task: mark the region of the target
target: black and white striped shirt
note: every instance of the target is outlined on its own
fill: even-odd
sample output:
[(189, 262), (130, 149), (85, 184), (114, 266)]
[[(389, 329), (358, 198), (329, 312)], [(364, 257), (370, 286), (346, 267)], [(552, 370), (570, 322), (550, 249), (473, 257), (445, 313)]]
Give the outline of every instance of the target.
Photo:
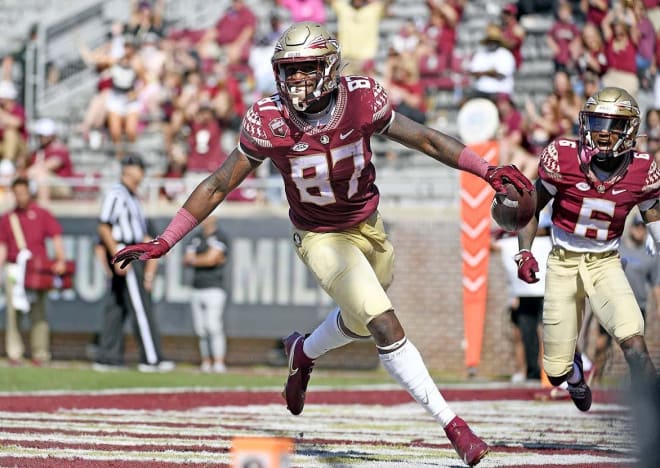
[(147, 232), (146, 219), (138, 198), (124, 185), (119, 183), (112, 187), (105, 197), (103, 202), (99, 222), (111, 225), (113, 238), (119, 243), (127, 245), (138, 243), (143, 241)]

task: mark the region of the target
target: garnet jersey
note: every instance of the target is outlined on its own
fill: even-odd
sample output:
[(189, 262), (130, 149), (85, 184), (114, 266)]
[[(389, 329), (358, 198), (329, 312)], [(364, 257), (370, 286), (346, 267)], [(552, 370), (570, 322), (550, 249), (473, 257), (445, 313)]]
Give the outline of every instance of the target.
[(34, 152), (31, 158), (30, 165), (40, 162), (43, 163), (52, 159), (56, 159), (59, 161), (59, 165), (54, 170), (55, 174), (60, 177), (73, 177), (75, 176), (69, 150), (63, 143), (57, 140), (54, 140), (45, 147), (41, 148)]
[(226, 157), (221, 145), (222, 130), (219, 123), (214, 119), (210, 121), (206, 122), (193, 121), (190, 126), (190, 134), (188, 139), (189, 149), (187, 164), (187, 171), (192, 172), (200, 172), (204, 173), (211, 172), (217, 168)]
[(627, 215), (638, 203), (643, 210), (650, 208), (660, 194), (660, 172), (653, 157), (645, 153), (633, 153), (630, 164), (619, 180), (599, 191), (591, 184), (579, 166), (578, 144), (575, 140), (560, 138), (548, 145), (541, 155), (539, 166), (539, 176), (547, 190), (553, 195), (552, 234), (554, 243), (571, 251), (581, 251), (602, 252), (616, 249), (623, 231)]
[(336, 104), (329, 121), (324, 125), (314, 126), (302, 119), (282, 102), (277, 94), (256, 102), (248, 111), (243, 120), (239, 149), (250, 158), (261, 161), (269, 157), (282, 175), (290, 208), (290, 219), (297, 228), (317, 232), (333, 232), (353, 227), (366, 219), (378, 208), (379, 194), (375, 182), (375, 169), (372, 163), (371, 136), (386, 129), (394, 116), (385, 90), (374, 79), (358, 76), (341, 77), (338, 88)]

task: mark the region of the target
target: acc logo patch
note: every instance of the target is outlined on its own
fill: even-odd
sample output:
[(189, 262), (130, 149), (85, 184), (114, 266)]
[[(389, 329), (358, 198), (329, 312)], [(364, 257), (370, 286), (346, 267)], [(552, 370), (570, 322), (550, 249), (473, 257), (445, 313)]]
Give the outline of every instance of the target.
[(285, 122), (283, 118), (279, 117), (269, 122), (269, 126), (273, 134), (278, 137), (283, 138), (287, 135), (289, 129)]
[(578, 190), (582, 191), (586, 191), (590, 190), (590, 186), (588, 183), (584, 182), (579, 182), (575, 185)]
[(292, 150), (296, 152), (301, 152), (306, 150), (309, 146), (309, 144), (303, 142), (299, 142), (292, 147)]
[(301, 236), (296, 232), (294, 232), (293, 237), (293, 241), (296, 246), (299, 247), (301, 246), (302, 242)]

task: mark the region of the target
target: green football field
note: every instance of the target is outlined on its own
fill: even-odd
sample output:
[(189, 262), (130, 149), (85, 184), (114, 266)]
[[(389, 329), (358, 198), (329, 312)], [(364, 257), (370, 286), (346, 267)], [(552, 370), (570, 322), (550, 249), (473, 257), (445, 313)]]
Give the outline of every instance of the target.
[[(206, 374), (199, 372), (196, 366), (183, 364), (178, 365), (174, 371), (166, 373), (143, 373), (131, 368), (119, 371), (103, 372), (94, 371), (88, 362), (61, 361), (52, 363), (49, 367), (36, 367), (28, 365), (17, 367), (12, 367), (0, 362), (0, 392), (55, 390), (92, 390), (134, 388), (171, 388), (192, 387), (215, 388), (272, 388), (283, 386), (286, 376), (286, 368), (269, 367), (231, 368), (227, 374)], [(391, 378), (383, 371), (328, 371), (322, 370), (314, 370), (314, 381), (316, 385), (338, 387), (377, 384), (394, 384)]]

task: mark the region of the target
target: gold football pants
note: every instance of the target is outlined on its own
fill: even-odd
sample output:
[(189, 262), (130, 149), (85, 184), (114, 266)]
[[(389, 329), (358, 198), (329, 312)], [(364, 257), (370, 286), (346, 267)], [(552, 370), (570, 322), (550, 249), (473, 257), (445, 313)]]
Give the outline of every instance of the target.
[(548, 376), (557, 377), (567, 374), (571, 369), (578, 336), (582, 322), (586, 298), (588, 298), (593, 312), (601, 324), (619, 343), (631, 337), (644, 334), (644, 321), (639, 307), (623, 270), (618, 252), (590, 253), (571, 252), (555, 246), (548, 256), (543, 316), (544, 369)]
[(296, 229), (292, 232), (297, 254), (315, 276), (319, 284), (333, 299), (340, 308), (342, 320), (349, 330), (360, 336), (367, 336), (371, 334), (366, 326), (375, 317), (391, 309), (392, 305), (386, 291), (393, 279), (394, 252), (392, 244), (388, 241), (380, 215), (376, 212), (364, 222), (352, 228), (340, 232), (318, 233)]

